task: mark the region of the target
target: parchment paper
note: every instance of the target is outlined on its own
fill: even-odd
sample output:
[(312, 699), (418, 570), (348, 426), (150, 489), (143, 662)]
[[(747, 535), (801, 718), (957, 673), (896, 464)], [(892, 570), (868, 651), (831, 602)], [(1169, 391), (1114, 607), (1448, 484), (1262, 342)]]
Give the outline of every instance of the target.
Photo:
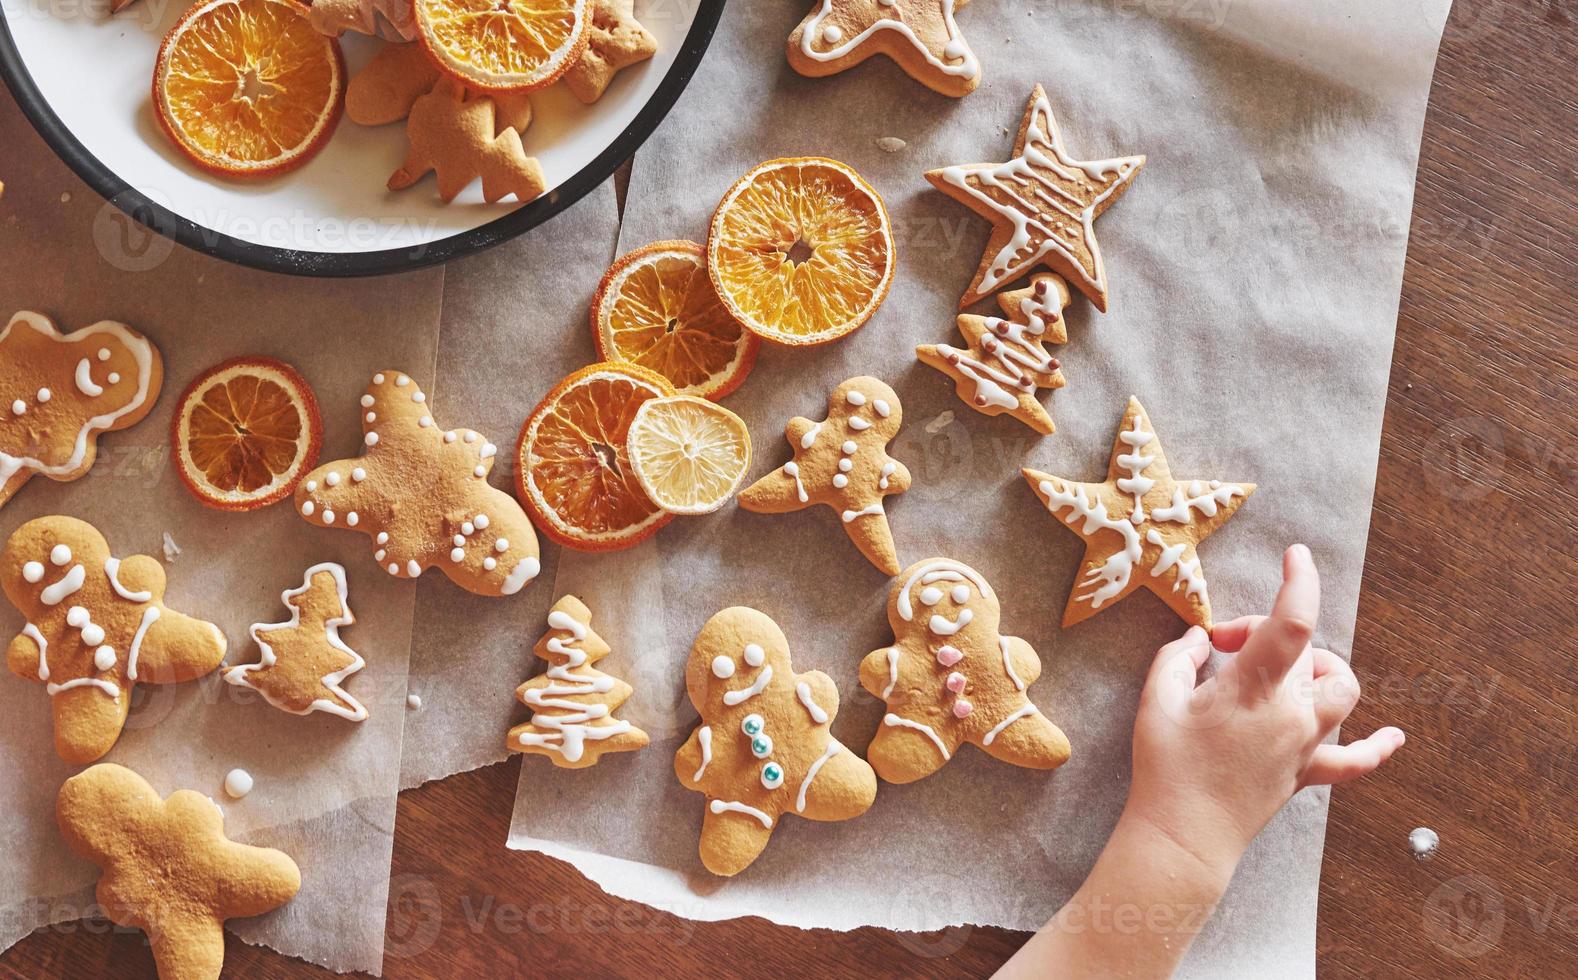
[[(285, 849), (302, 869), (303, 888), (294, 901), (271, 915), (230, 923), (242, 938), (340, 970), (379, 970), (405, 707), (407, 660), (416, 587), (377, 572), (365, 536), (311, 528), (286, 504), (236, 516), (204, 508), (182, 487), (169, 458), (167, 435), (178, 395), (200, 370), (229, 357), (252, 352), (285, 358), (302, 371), (320, 398), (325, 430), (324, 459), (354, 454), (361, 444), (356, 399), (373, 369), (399, 365), (424, 384), (432, 383), (442, 273), (435, 270), (400, 279), (312, 281), (251, 272), (187, 251), (136, 227), (69, 173), (25, 122), (8, 93), (0, 92), (0, 270), (0, 312), (38, 309), (69, 330), (103, 319), (121, 319), (149, 335), (163, 352), (166, 379), (156, 410), (138, 426), (102, 437), (98, 462), (86, 478), (64, 485), (36, 477), (0, 511), (0, 537), (35, 516), (57, 513), (83, 517), (104, 532), (115, 555), (162, 554), (165, 533), (182, 550), (167, 566), (170, 606), (218, 623), (229, 638), (228, 663), (256, 661), (248, 625), (286, 619), (281, 591), (300, 585), (307, 566), (332, 559), (347, 567), (350, 605), (359, 621), (341, 634), (368, 664), (345, 685), (371, 712), (359, 726), (321, 713), (302, 718), (279, 711), (213, 675), (185, 685), (138, 686), (126, 731), (106, 758), (142, 773), (163, 795), (184, 787), (206, 793), (220, 803), (232, 838)], [(89, 915), (96, 869), (71, 855), (58, 835), (53, 804), (62, 780), (79, 770), (60, 761), (52, 748), (49, 699), (41, 686), (6, 673), (0, 680), (5, 749), (0, 761), (0, 950), (39, 926)], [(224, 776), (234, 766), (249, 770), (257, 784), (249, 796), (233, 802), (222, 791)], [(10, 604), (0, 602), (0, 634), (9, 639), (24, 623)]]
[[(784, 819), (762, 858), (734, 880), (709, 877), (695, 855), (704, 802), (674, 781), (671, 754), (696, 721), (682, 688), (682, 664), (697, 630), (716, 609), (738, 602), (767, 611), (787, 631), (797, 669), (824, 669), (841, 688), (835, 737), (862, 752), (879, 722), (882, 706), (857, 686), (859, 658), (891, 641), (883, 607), (890, 582), (860, 559), (827, 509), (770, 517), (729, 508), (711, 518), (675, 521), (642, 550), (608, 558), (565, 557), (557, 590), (582, 589), (615, 651), (602, 668), (632, 678), (637, 692), (622, 710), (655, 736), (649, 750), (569, 773), (531, 759), (523, 770), (510, 844), (566, 857), (609, 891), (702, 920), (755, 914), (798, 927), (933, 929), (966, 922), (1035, 929), (1074, 891), (1106, 840), (1128, 789), (1132, 717), (1153, 651), (1184, 625), (1145, 592), (1068, 631), (1058, 627), (1083, 546), (1036, 502), (1017, 471), (1025, 464), (1077, 479), (1101, 480), (1127, 396), (1142, 398), (1178, 476), (1258, 482), (1260, 490), (1200, 551), (1219, 621), (1268, 608), (1285, 544), (1307, 541), (1322, 571), (1325, 598), (1318, 642), (1346, 654), (1353, 634), (1422, 121), (1447, 2), (1009, 2), (971, 3), (959, 20), (986, 69), (982, 88), (960, 102), (932, 95), (880, 57), (830, 80), (804, 80), (786, 67), (782, 45), (807, 3), (731, 4), (700, 75), (635, 163), (620, 249), (661, 237), (702, 237), (718, 197), (748, 167), (771, 156), (823, 153), (853, 164), (886, 196), (899, 246), (898, 276), (883, 309), (853, 337), (814, 351), (766, 350), (745, 387), (727, 401), (751, 425), (758, 477), (790, 458), (781, 427), (795, 413), (820, 418), (829, 387), (862, 371), (888, 379), (902, 396), (907, 424), (892, 448), (916, 476), (913, 490), (887, 503), (902, 561), (954, 556), (984, 572), (1004, 601), (1004, 631), (1029, 639), (1047, 668), (1030, 695), (1073, 741), (1073, 761), (1052, 775), (1015, 769), (966, 750), (936, 775), (909, 786), (882, 785), (868, 814), (837, 825)], [(956, 341), (954, 310), (982, 255), (989, 223), (929, 188), (921, 174), (937, 165), (1005, 161), (1034, 83), (1045, 85), (1071, 152), (1086, 159), (1145, 152), (1150, 160), (1128, 194), (1096, 224), (1111, 281), (1112, 312), (1102, 316), (1078, 296), (1069, 311), (1071, 342), (1057, 350), (1070, 384), (1049, 399), (1059, 432), (1042, 440), (1009, 418), (985, 419), (958, 402), (949, 379), (914, 362), (915, 343)], [(1316, 896), (1328, 795), (1313, 790), (1296, 797), (1257, 840), (1183, 971), (1189, 976), (1313, 976)], [(877, 146), (886, 136), (906, 141), (893, 153)]]
[[(514, 448), (526, 417), (557, 380), (596, 359), (586, 308), (611, 259), (619, 228), (613, 183), (609, 180), (552, 222), (495, 249), (447, 265), (438, 358), (438, 408), (448, 425), (478, 428), (501, 447), (491, 481), (514, 494)], [(432, 575), (420, 580), (409, 686), (422, 705), (409, 713), (401, 782), (404, 788), (504, 759), (504, 737), (519, 709), (512, 692), (536, 669), (531, 650), (550, 606), (558, 549), (541, 536), (544, 570), (535, 583), (509, 599), (475, 597)]]

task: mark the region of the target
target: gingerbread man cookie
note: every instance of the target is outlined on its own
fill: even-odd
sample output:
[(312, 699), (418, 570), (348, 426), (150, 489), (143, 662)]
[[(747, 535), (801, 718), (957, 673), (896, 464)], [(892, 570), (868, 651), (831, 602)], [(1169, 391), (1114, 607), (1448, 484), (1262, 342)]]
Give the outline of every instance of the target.
[(62, 835), (72, 850), (102, 869), (95, 896), (112, 922), (145, 931), (162, 980), (218, 980), (224, 961), (224, 921), (267, 913), (289, 902), (301, 888), (300, 872), (294, 861), (282, 851), (236, 843), (225, 837), (222, 811), (210, 798), (191, 790), (180, 790), (163, 799), (137, 772), (105, 762), (67, 779), (57, 796), (57, 818)]
[(284, 591), (282, 601), (291, 611), (291, 619), (283, 623), (251, 625), (250, 633), (261, 652), (261, 662), (230, 667), (222, 674), (229, 684), (256, 689), (271, 706), (300, 716), (321, 710), (357, 723), (368, 718), (367, 708), (341, 687), (343, 680), (365, 667), (365, 660), (341, 639), (338, 629), (356, 622), (348, 604), (348, 586), (344, 567), (327, 561), (307, 569), (302, 586)]
[(536, 531), (515, 499), (486, 482), (497, 453), (496, 446), (470, 429), (444, 429), (435, 422), (426, 395), (409, 376), (393, 370), (376, 373), (361, 399), (365, 451), (361, 457), (336, 461), (314, 469), (295, 492), (298, 511), (309, 523), (358, 531), (374, 539), (374, 559), (393, 576), (415, 578), (428, 568), (437, 567), (457, 585), (481, 596), (513, 595), (540, 572)]
[(516, 697), (534, 711), (529, 722), (512, 728), (507, 739), (508, 750), (548, 756), (556, 765), (566, 768), (582, 768), (596, 764), (604, 753), (637, 750), (649, 744), (648, 734), (624, 720), (612, 717), (612, 713), (632, 695), (631, 686), (590, 666), (609, 654), (609, 646), (591, 627), (591, 611), (576, 596), (566, 595), (553, 605), (547, 620), (550, 632), (542, 637), (534, 648), (535, 654), (550, 664), (546, 672), (520, 686)]
[(905, 492), (912, 483), (906, 466), (888, 456), (886, 446), (897, 434), (902, 424), (902, 407), (896, 393), (882, 381), (862, 375), (842, 382), (830, 395), (827, 418), (817, 423), (799, 416), (791, 420), (785, 430), (795, 458), (740, 492), (740, 506), (758, 513), (788, 513), (816, 504), (828, 505), (838, 514), (848, 536), (872, 564), (891, 576), (901, 569), (882, 501), (887, 495)]
[(123, 324), (105, 321), (62, 335), (48, 318), (36, 313), (19, 311), (0, 333), (0, 507), (36, 473), (61, 482), (82, 478), (94, 463), (98, 433), (125, 429), (142, 420), (153, 409), (163, 381), (162, 359), (156, 347), (145, 337)]
[(954, 379), (958, 396), (975, 410), (990, 417), (1006, 413), (1045, 435), (1056, 431), (1050, 416), (1035, 396), (1038, 388), (1061, 388), (1065, 383), (1058, 359), (1047, 354), (1045, 343), (1065, 344), (1068, 334), (1061, 314), (1071, 298), (1063, 278), (1043, 272), (1033, 277), (1031, 287), (999, 294), (998, 301), (1007, 318), (959, 315), (958, 327), (969, 343), (966, 350), (943, 344), (917, 346), (917, 359)]
[(1102, 311), (1108, 309), (1107, 277), (1094, 234), (1094, 221), (1126, 190), (1147, 159), (1142, 155), (1087, 162), (1074, 159), (1065, 149), (1045, 92), (1039, 84), (1033, 91), (1014, 148), (1014, 159), (1002, 164), (985, 163), (946, 167), (928, 172), (925, 177), (939, 190), (991, 221), (995, 225), (976, 276), (959, 303), (961, 309), (1014, 282), (1041, 263), (1064, 276)]
[(1159, 440), (1141, 403), (1131, 396), (1112, 450), (1106, 483), (1078, 483), (1027, 468), (1021, 472), (1049, 511), (1084, 540), (1086, 547), (1081, 574), (1069, 598), (1063, 620), (1064, 627), (1076, 624), (1143, 586), (1155, 593), (1186, 621), (1209, 630), (1212, 626), (1210, 600), (1195, 546), (1227, 521), (1255, 489), (1256, 484), (1174, 479)]
[(803, 76), (821, 77), (841, 72), (879, 53), (892, 58), (906, 73), (940, 94), (959, 98), (974, 90), (981, 82), (980, 64), (955, 22), (955, 7), (963, 7), (968, 0), (818, 0), (816, 7), (789, 36), (788, 63)]
[(675, 772), (683, 786), (706, 795), (699, 853), (709, 872), (731, 876), (747, 868), (765, 848), (779, 819), (788, 812), (817, 821), (841, 821), (863, 814), (875, 800), (876, 780), (871, 767), (832, 737), (830, 725), (839, 708), (838, 690), (830, 677), (819, 671), (794, 674), (786, 636), (773, 620), (753, 608), (731, 607), (711, 616), (694, 643), (686, 667), (686, 689), (703, 722), (675, 754)]
[(1068, 760), (1071, 751), (1066, 736), (1029, 700), (1025, 689), (1040, 676), (1041, 664), (1036, 652), (1022, 638), (999, 635), (1000, 603), (981, 574), (960, 562), (937, 557), (912, 565), (889, 593), (888, 614), (895, 643), (867, 655), (859, 668), (862, 687), (887, 703), (888, 709), (867, 753), (871, 764), (884, 781), (909, 783), (937, 771), (966, 743), (975, 744), (994, 757), (1025, 768), (1054, 769)]
[(16, 675), (44, 683), (52, 701), (56, 749), (62, 758), (77, 765), (98, 760), (114, 745), (126, 720), (135, 682), (172, 683), (195, 679), (215, 669), (223, 659), (227, 641), (217, 626), (171, 610), (164, 603), (165, 569), (152, 557), (137, 554), (124, 560), (113, 557), (103, 536), (91, 525), (72, 517), (52, 516), (32, 520), (14, 531), (0, 555), (0, 586), (27, 623), (7, 648), (7, 664)]

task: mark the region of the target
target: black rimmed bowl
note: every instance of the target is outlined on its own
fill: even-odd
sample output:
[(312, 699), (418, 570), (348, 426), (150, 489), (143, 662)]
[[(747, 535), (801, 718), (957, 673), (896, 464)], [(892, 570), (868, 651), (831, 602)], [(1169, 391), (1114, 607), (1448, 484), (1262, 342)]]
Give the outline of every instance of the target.
[[(193, 249), (242, 265), (297, 275), (364, 276), (412, 270), (483, 250), (546, 222), (608, 178), (648, 137), (685, 89), (708, 46), (726, 0), (637, 0), (637, 16), (660, 41), (655, 58), (621, 72), (599, 102), (585, 107), (558, 84), (533, 95), (534, 118), (523, 138), (527, 152), (541, 161), (550, 191), (532, 202), (484, 204), (477, 181), (448, 206), (439, 201), (432, 176), (406, 191), (389, 192), (384, 184), (406, 154), (403, 126), (361, 127), (344, 118), (325, 148), (304, 167), (280, 177), (257, 181), (217, 179), (191, 164), (160, 131), (151, 101), (151, 79), (160, 41), (189, 6), (186, 0), (139, 0), (112, 17), (105, 14), (103, 0), (5, 0), (0, 5), (0, 75), (39, 134), (88, 185), (131, 218)], [(350, 33), (341, 40), (352, 73), (371, 56), (379, 41)]]

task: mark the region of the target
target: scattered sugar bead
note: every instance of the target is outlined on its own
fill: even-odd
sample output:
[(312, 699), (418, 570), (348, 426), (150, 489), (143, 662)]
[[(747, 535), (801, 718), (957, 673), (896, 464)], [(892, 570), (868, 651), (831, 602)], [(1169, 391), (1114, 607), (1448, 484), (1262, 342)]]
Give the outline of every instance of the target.
[(246, 796), (254, 787), (254, 778), (244, 769), (237, 768), (231, 770), (224, 779), (224, 789), (227, 795), (234, 799), (240, 799)]
[(418, 710), (422, 707), (423, 701), (420, 695), (413, 693), (407, 695), (406, 703), (409, 710)]

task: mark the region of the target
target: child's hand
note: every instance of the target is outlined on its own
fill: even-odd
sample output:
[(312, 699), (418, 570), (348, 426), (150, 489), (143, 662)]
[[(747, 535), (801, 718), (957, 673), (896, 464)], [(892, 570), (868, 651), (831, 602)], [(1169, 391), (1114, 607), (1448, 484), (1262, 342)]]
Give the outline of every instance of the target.
[[(1211, 637), (1197, 626), (1158, 652), (1142, 695), (1133, 744), (1133, 782), (1125, 815), (1148, 822), (1209, 862), (1224, 862), (1229, 873), (1252, 838), (1295, 792), (1306, 786), (1343, 782), (1372, 772), (1405, 742), (1402, 730), (1388, 727), (1349, 745), (1321, 744), (1353, 709), (1359, 697), (1359, 684), (1347, 664), (1333, 652), (1309, 646), (1320, 605), (1319, 579), (1307, 547), (1295, 544), (1283, 555), (1284, 582), (1269, 616), (1248, 616), (1218, 626)], [(1230, 655), (1217, 674), (1196, 686), (1197, 672), (1205, 663), (1213, 646)]]

